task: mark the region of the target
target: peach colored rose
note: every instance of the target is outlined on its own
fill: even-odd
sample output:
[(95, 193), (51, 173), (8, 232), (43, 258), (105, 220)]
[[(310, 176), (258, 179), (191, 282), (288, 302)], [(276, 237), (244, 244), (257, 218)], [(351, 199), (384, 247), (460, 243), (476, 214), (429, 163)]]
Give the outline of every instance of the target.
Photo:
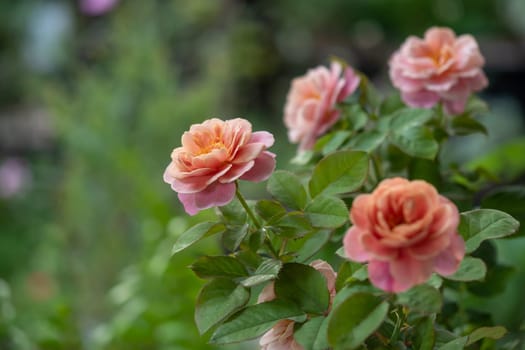
[(414, 107), (430, 108), (441, 101), (447, 114), (458, 114), (464, 111), (466, 102), (471, 93), (481, 90), (489, 84), (482, 69), (484, 59), (479, 50), (476, 40), (470, 35), (462, 35), (457, 38), (453, 31), (447, 28), (434, 27), (427, 30), (423, 39), (411, 36), (403, 44), (400, 49), (393, 54), (390, 60), (390, 77), (395, 87), (401, 90), (402, 99), (407, 104)]
[[(288, 349), (303, 350), (303, 347), (295, 341), (293, 334), (295, 322), (290, 320), (281, 320), (271, 329), (262, 336), (259, 343), (262, 350), (284, 350)], [(336, 293), (336, 289), (335, 285), (337, 274), (327, 262), (318, 259), (310, 263), (311, 266), (320, 272), (325, 278), (327, 283), (327, 287), (330, 294), (330, 304), (331, 306)], [(274, 283), (272, 282), (263, 289), (258, 298), (258, 303), (270, 301), (276, 298), (274, 290)]]
[(446, 198), (438, 194), (434, 187), (427, 182), (419, 180), (411, 181), (401, 178), (384, 179), (372, 193), (357, 196), (352, 205), (350, 216), (353, 226), (348, 230), (344, 239), (344, 250), (349, 259), (359, 262), (369, 262), (368, 269), (370, 281), (377, 287), (390, 292), (400, 292), (427, 281), (434, 271), (445, 276), (453, 274), (457, 270), (465, 252), (464, 241), (458, 233), (459, 215), (458, 210), (454, 204)]
[(333, 62), (330, 69), (320, 66), (309, 70), (306, 75), (294, 79), (288, 93), (284, 113), (284, 122), (288, 129), (289, 140), (293, 143), (299, 143), (299, 150), (311, 149), (317, 138), (323, 134), (338, 120), (340, 113), (336, 105), (354, 92), (358, 87), (360, 80), (351, 67), (346, 67), (343, 72), (342, 66), (337, 62)]
[(239, 118), (225, 121), (214, 118), (199, 124), (192, 125), (189, 131), (184, 133), (181, 140), (182, 146), (174, 149), (171, 155), (172, 162), (168, 166), (164, 174), (164, 181), (171, 185), (172, 189), (178, 193), (178, 197), (188, 214), (193, 215), (203, 209), (227, 204), (233, 199), (236, 189), (236, 180), (240, 179), (257, 182), (265, 180), (270, 176), (275, 167), (275, 154), (265, 150), (274, 143), (274, 136), (266, 131), (252, 132), (251, 124), (246, 120)]

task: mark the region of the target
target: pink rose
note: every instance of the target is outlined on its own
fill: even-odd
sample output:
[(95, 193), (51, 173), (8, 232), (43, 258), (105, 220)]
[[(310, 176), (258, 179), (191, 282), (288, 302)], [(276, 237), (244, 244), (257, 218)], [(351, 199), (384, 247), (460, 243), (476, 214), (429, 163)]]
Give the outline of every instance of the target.
[(333, 61), (330, 70), (322, 66), (309, 70), (306, 75), (293, 79), (291, 88), (288, 93), (284, 113), (284, 122), (288, 129), (289, 140), (293, 143), (299, 143), (299, 150), (311, 149), (318, 137), (326, 132), (338, 119), (341, 112), (336, 108), (336, 104), (341, 102), (355, 91), (359, 84), (360, 80), (351, 67), (344, 68), (338, 63)]
[(488, 85), (488, 81), (482, 69), (484, 59), (479, 50), (476, 40), (470, 35), (462, 35), (456, 38), (455, 32), (447, 28), (432, 27), (426, 31), (424, 39), (411, 36), (403, 44), (400, 49), (393, 54), (390, 60), (390, 77), (395, 87), (401, 90), (402, 99), (407, 104), (414, 107), (430, 108), (442, 100), (446, 113), (451, 114), (459, 114), (463, 112), (468, 98), (471, 93), (482, 89)]
[(98, 16), (103, 14), (109, 11), (117, 4), (118, 0), (80, 0), (80, 8), (82, 12), (88, 15)]
[(192, 125), (189, 131), (184, 133), (181, 140), (182, 146), (174, 149), (171, 155), (172, 161), (168, 166), (164, 174), (164, 181), (171, 185), (172, 189), (178, 193), (178, 197), (188, 214), (193, 215), (203, 209), (227, 204), (234, 198), (236, 189), (236, 180), (240, 179), (257, 182), (265, 180), (270, 176), (275, 167), (275, 154), (265, 150), (274, 143), (274, 136), (266, 131), (252, 132), (251, 124), (246, 120), (240, 118), (224, 121), (214, 118), (199, 124)]
[(411, 181), (401, 178), (384, 179), (373, 193), (360, 195), (354, 200), (350, 213), (350, 217), (353, 224), (344, 237), (344, 250), (349, 259), (359, 262), (369, 262), (368, 269), (370, 281), (377, 287), (390, 292), (400, 292), (427, 281), (434, 271), (445, 276), (453, 274), (458, 268), (465, 252), (464, 241), (458, 233), (459, 214), (455, 205), (446, 198), (438, 194), (434, 187), (427, 182), (419, 180)]
[[(262, 350), (286, 350), (290, 349), (295, 350), (303, 350), (302, 346), (296, 342), (293, 335), (295, 322), (287, 319), (280, 321), (271, 329), (262, 336), (259, 343)], [(336, 292), (335, 284), (337, 275), (330, 265), (326, 262), (322, 260), (315, 260), (310, 263), (311, 266), (320, 272), (325, 277), (330, 295), (330, 305), (331, 305), (335, 296)], [(258, 298), (258, 303), (270, 301), (276, 298), (274, 290), (274, 283), (272, 282), (263, 289)]]

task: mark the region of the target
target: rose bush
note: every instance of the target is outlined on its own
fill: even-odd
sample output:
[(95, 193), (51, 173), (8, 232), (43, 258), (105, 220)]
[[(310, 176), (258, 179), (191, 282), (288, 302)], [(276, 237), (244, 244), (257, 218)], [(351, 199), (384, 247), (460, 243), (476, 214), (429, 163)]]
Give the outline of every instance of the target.
[(336, 107), (337, 103), (342, 102), (357, 89), (360, 79), (351, 67), (343, 68), (338, 62), (333, 62), (330, 69), (320, 66), (310, 70), (304, 75), (293, 80), (287, 96), (284, 112), (284, 121), (288, 131), (288, 137), (292, 143), (299, 143), (299, 150), (305, 150), (312, 148), (317, 138), (328, 130), (339, 118), (340, 112)]
[(482, 69), (484, 59), (479, 50), (476, 40), (471, 35), (462, 35), (457, 38), (453, 31), (447, 28), (433, 27), (426, 31), (424, 38), (410, 37), (404, 42), (400, 49), (393, 54), (390, 60), (390, 77), (394, 86), (401, 90), (401, 95), (404, 102), (411, 106), (429, 108), (441, 101), (447, 113), (452, 114), (458, 114), (463, 112), (467, 101), (471, 93), (479, 91), (488, 85), (487, 79)]
[[(441, 162), (438, 155), (448, 136), (487, 132), (474, 113), (484, 105), (469, 95), (487, 84), (482, 68), (483, 59), (473, 38), (467, 35), (456, 38), (452, 30), (432, 27), (422, 39), (410, 38), (392, 58), (390, 74), (407, 105), (425, 108), (408, 108), (395, 96), (382, 99), (367, 79), (334, 62), (330, 69), (319, 67), (294, 80), (287, 99), (284, 118), (290, 140), (299, 143), (298, 157), (293, 160), (299, 171), (274, 171), (276, 156), (266, 150), (273, 144), (273, 136), (266, 132), (251, 132), (251, 125), (243, 119), (224, 121), (213, 119), (192, 127), (182, 136), (182, 146), (174, 150), (163, 178), (174, 188), (189, 215), (217, 205), (217, 220), (198, 223), (179, 236), (172, 250), (176, 253), (209, 236), (216, 235), (225, 254), (216, 256), (201, 256), (191, 267), (197, 276), (209, 280), (197, 297), (195, 320), (201, 334), (212, 332), (210, 343), (225, 344), (258, 338), (262, 350), (387, 349), (460, 349), (466, 347), (488, 349), (507, 332), (481, 312), (464, 307), (464, 300), (502, 291), (511, 267), (500, 265), (490, 240), (511, 235), (517, 231), (519, 222), (504, 212), (494, 209), (472, 209), (473, 203), (502, 203), (501, 199), (484, 202), (496, 179), (486, 170), (471, 170)], [(247, 201), (236, 187), (237, 180), (261, 181), (268, 178), (268, 197), (254, 201)], [(449, 114), (464, 113), (453, 118), (444, 118), (438, 101)], [(474, 102), (465, 109), (467, 97)], [(355, 92), (355, 98), (345, 99)]]
[(262, 131), (252, 133), (251, 123), (240, 118), (224, 121), (214, 118), (200, 124), (192, 125), (189, 131), (184, 133), (181, 140), (182, 146), (174, 149), (171, 155), (172, 161), (168, 166), (164, 174), (164, 181), (171, 185), (172, 189), (178, 193), (178, 197), (188, 214), (193, 215), (203, 209), (227, 204), (234, 198), (236, 188), (235, 181), (239, 179), (257, 182), (268, 178), (275, 167), (275, 155), (265, 149), (273, 145), (274, 139), (270, 133)]
[(369, 262), (368, 271), (371, 282), (377, 287), (390, 292), (402, 292), (418, 284), (426, 282), (434, 271), (445, 276), (453, 274), (457, 270), (465, 252), (464, 242), (457, 232), (459, 221), (459, 213), (455, 205), (448, 199), (438, 194), (433, 186), (422, 180), (411, 181), (401, 178), (384, 179), (371, 194), (361, 194), (353, 202), (350, 214), (353, 225), (346, 234), (344, 240), (344, 251), (350, 259), (359, 262)]

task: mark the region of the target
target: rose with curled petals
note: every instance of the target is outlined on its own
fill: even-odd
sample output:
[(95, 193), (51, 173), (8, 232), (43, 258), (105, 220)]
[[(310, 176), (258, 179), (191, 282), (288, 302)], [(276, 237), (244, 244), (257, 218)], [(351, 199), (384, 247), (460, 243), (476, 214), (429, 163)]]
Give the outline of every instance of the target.
[(289, 140), (293, 143), (299, 143), (299, 150), (304, 151), (312, 148), (316, 140), (339, 120), (340, 112), (335, 106), (343, 101), (356, 90), (360, 82), (360, 78), (351, 67), (343, 68), (338, 62), (333, 62), (330, 68), (320, 66), (309, 70), (306, 75), (294, 79), (287, 96), (284, 120), (288, 133)]
[(463, 113), (468, 97), (474, 92), (480, 91), (488, 85), (487, 79), (482, 69), (484, 62), (476, 41), (471, 35), (462, 35), (457, 37), (451, 29), (434, 27), (427, 30), (423, 39), (411, 36), (402, 45), (400, 49), (393, 54), (389, 62), (390, 68), (389, 72), (393, 85), (401, 91), (401, 97), (406, 104), (413, 107), (430, 108), (439, 102), (443, 103), (444, 108), (447, 113), (453, 115)]
[(199, 124), (192, 125), (189, 131), (184, 133), (181, 140), (182, 146), (174, 149), (171, 155), (172, 160), (166, 169), (163, 177), (165, 182), (171, 185), (172, 189), (178, 193), (178, 197), (188, 214), (193, 215), (204, 209), (228, 204), (235, 196), (236, 186), (235, 182), (239, 179), (257, 182), (266, 180), (272, 173), (275, 167), (275, 154), (265, 150), (274, 144), (274, 138), (272, 134), (264, 131), (252, 132), (252, 126), (247, 120), (239, 118), (224, 121), (214, 118)]
[(433, 272), (446, 276), (454, 274), (465, 254), (465, 246), (462, 237), (458, 234), (459, 214), (457, 207), (448, 199), (440, 195), (433, 186), (422, 180), (409, 181), (401, 178), (384, 179), (371, 194), (364, 194), (357, 196), (352, 205), (350, 216), (353, 225), (347, 232), (343, 241), (345, 254), (349, 259), (359, 262), (368, 262), (368, 272), (371, 283), (377, 287), (389, 292), (401, 292), (407, 290), (413, 286), (427, 281)]

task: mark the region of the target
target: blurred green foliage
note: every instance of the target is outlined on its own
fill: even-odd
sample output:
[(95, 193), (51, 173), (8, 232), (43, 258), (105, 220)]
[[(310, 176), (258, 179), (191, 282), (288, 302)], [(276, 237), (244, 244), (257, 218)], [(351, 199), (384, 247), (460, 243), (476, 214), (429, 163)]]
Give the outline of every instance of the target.
[[(276, 134), (279, 167), (284, 168), (293, 151), (288, 145), (280, 117), (289, 80), (314, 65), (326, 62), (331, 54), (346, 58), (360, 69), (383, 75), (389, 54), (408, 34), (420, 35), (431, 25), (448, 25), (460, 32), (511, 38), (521, 35), (505, 10), (517, 1), (507, 0), (402, 0), (254, 1), (158, 0), (154, 1), (122, 0), (108, 13), (92, 18), (80, 12), (76, 1), (52, 1), (22, 0), (0, 2), (0, 82), (0, 122), (8, 119), (12, 107), (36, 106), (47, 114), (55, 136), (51, 146), (43, 148), (24, 146), (35, 134), (22, 134), (19, 147), (12, 148), (0, 143), (0, 156), (15, 154), (29, 160), (33, 181), (27, 190), (14, 198), (0, 199), (0, 275), (11, 287), (0, 285), (0, 349), (212, 349), (197, 333), (193, 320), (193, 307), (200, 284), (187, 267), (197, 254), (194, 249), (170, 259), (170, 250), (176, 235), (199, 218), (176, 218), (181, 211), (174, 192), (161, 180), (171, 149), (179, 145), (180, 134), (192, 124), (213, 116), (242, 116)], [(492, 312), (518, 330), (525, 314), (521, 295), (511, 295), (514, 307)], [(497, 246), (508, 263), (525, 264), (517, 247), (524, 247), (522, 240)], [(38, 51), (47, 31), (62, 22), (62, 35), (51, 34), (58, 42), (50, 51)], [(510, 284), (515, 292), (524, 289), (523, 272)], [(198, 247), (208, 253), (219, 248), (214, 241), (207, 241)], [(50, 55), (46, 64), (40, 63), (46, 52)], [(257, 187), (250, 195), (258, 196)]]

